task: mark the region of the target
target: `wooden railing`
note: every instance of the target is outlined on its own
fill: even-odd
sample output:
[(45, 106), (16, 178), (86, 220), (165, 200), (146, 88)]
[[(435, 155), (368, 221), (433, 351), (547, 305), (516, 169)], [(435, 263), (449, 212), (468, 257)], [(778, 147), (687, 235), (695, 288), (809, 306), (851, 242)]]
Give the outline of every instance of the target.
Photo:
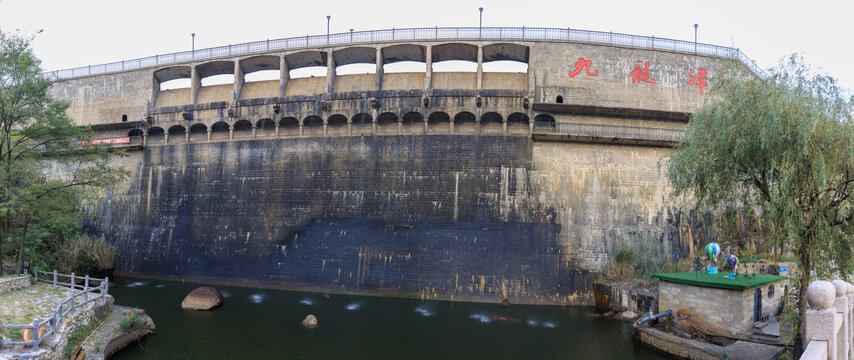
[[(69, 274), (60, 274), (56, 270), (48, 273), (40, 272), (35, 268), (33, 274), (35, 282), (41, 281), (55, 285), (68, 287), (73, 291), (81, 288), (80, 292), (74, 293), (60, 302), (58, 306), (53, 310), (51, 316), (41, 321), (36, 317), (31, 324), (24, 325), (10, 324), (0, 324), (1, 328), (29, 330), (31, 341), (2, 341), (2, 347), (17, 345), (32, 346), (33, 351), (37, 350), (40, 344), (48, 337), (54, 335), (59, 324), (77, 309), (84, 309), (89, 303), (102, 299), (108, 292), (109, 277), (103, 279), (77, 276), (73, 273)], [(45, 334), (40, 334), (39, 330), (46, 325), (51, 329)], [(93, 282), (100, 284), (94, 287), (89, 286)], [(80, 280), (84, 281), (82, 285), (76, 283)], [(46, 273), (47, 279), (40, 278)], [(90, 295), (90, 292), (97, 292), (99, 293)]]

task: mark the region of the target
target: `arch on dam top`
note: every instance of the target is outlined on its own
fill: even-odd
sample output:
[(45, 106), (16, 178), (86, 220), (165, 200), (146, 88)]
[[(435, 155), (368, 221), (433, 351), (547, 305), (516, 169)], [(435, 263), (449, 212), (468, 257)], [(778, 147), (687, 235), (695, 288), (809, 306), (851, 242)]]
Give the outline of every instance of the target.
[(238, 138), (252, 138), (252, 132), (253, 124), (248, 120), (243, 119), (234, 123), (233, 128), (233, 138), (237, 139)]
[(256, 137), (271, 137), (275, 136), (276, 123), (271, 119), (265, 118), (257, 121), (255, 125), (256, 129)]
[(530, 120), (527, 114), (517, 112), (510, 114), (507, 118), (507, 132), (510, 133), (523, 134), (527, 134), (530, 130), (529, 124)]
[(509, 43), (498, 43), (494, 44), (483, 45), (483, 62), (504, 61), (512, 61), (524, 63), (529, 63), (530, 51), (529, 47), (525, 45)]
[(450, 133), (450, 117), (447, 113), (443, 112), (433, 112), (428, 116), (427, 127), (427, 132), (430, 134), (446, 134)]
[(363, 73), (376, 73), (376, 48), (366, 47), (349, 47), (342, 49), (333, 51), (332, 54), (334, 63), (336, 67), (336, 74), (341, 75)]
[(432, 46), (431, 53), (433, 63), (452, 60), (460, 60), (464, 61), (477, 62), (478, 45), (459, 43), (446, 43)]
[(402, 44), (382, 47), (383, 72), (387, 73), (426, 72), (426, 46), (411, 44)]
[(477, 72), (477, 58), (478, 48), (476, 45), (460, 43), (447, 43), (438, 45), (432, 46), (432, 68), (433, 72)]
[(252, 82), (276, 80), (280, 79), (281, 58), (279, 56), (267, 55), (259, 55), (240, 60), (239, 65), (244, 74), (244, 82)]
[(499, 113), (495, 112), (488, 112), (481, 115), (480, 123), (481, 125), (481, 133), (494, 134), (499, 134), (503, 133), (503, 117)]
[(298, 119), (294, 117), (283, 117), (279, 122), (279, 136), (299, 136), (299, 131), (300, 123)]
[(477, 121), (477, 117), (473, 113), (464, 111), (457, 113), (454, 117), (454, 133), (471, 134), (476, 132)]
[(421, 134), (425, 132), (425, 128), (424, 117), (421, 113), (417, 112), (408, 112), (402, 116), (402, 128), (401, 133), (410, 134)]
[(193, 142), (203, 141), (207, 140), (207, 129), (208, 129), (206, 125), (202, 123), (196, 123), (191, 125), (189, 129), (190, 135), (190, 141)]
[(210, 128), (211, 130), (211, 140), (224, 140), (230, 138), (230, 125), (223, 121), (213, 123)]
[(285, 60), (288, 66), (290, 78), (302, 78), (316, 76), (327, 76), (327, 66), (328, 56), (325, 51), (302, 51), (285, 55)]
[(327, 121), (328, 127), (328, 135), (346, 135), (348, 132), (348, 120), (346, 116), (339, 114), (335, 114), (328, 117)]
[(323, 135), (323, 119), (319, 116), (315, 115), (311, 115), (303, 119), (303, 135), (308, 136), (318, 136)]
[(165, 136), (165, 132), (163, 128), (155, 126), (148, 129), (147, 134), (147, 144), (160, 144), (164, 143)]
[(534, 130), (536, 131), (555, 132), (556, 130), (555, 119), (551, 115), (545, 114), (539, 114), (534, 117)]
[(183, 88), (190, 88), (191, 84), (192, 68), (189, 66), (171, 66), (154, 71), (153, 75), (155, 82), (155, 90), (169, 90)]
[(196, 71), (201, 81), (201, 86), (209, 86), (229, 84), (234, 84), (234, 71), (235, 69), (234, 62), (218, 60), (200, 64), (196, 66)]
[(525, 45), (509, 43), (497, 43), (483, 46), (483, 72), (528, 73), (530, 54), (529, 47)]
[(169, 137), (168, 142), (171, 143), (182, 143), (186, 142), (187, 132), (186, 128), (181, 125), (174, 125), (168, 128), (168, 133)]
[(396, 113), (388, 112), (378, 114), (377, 119), (377, 134), (398, 134), (398, 125), (399, 119)]

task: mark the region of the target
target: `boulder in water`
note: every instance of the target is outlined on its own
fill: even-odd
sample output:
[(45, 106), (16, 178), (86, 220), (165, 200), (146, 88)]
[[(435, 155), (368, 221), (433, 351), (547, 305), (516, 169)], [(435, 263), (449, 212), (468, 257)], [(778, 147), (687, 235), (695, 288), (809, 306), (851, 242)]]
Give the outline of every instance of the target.
[(221, 305), (223, 301), (223, 297), (220, 291), (212, 287), (199, 287), (190, 292), (181, 303), (182, 309), (195, 310), (210, 310)]
[(318, 319), (312, 314), (310, 314), (306, 316), (306, 317), (301, 323), (302, 326), (308, 329), (312, 329), (317, 327), (318, 325)]

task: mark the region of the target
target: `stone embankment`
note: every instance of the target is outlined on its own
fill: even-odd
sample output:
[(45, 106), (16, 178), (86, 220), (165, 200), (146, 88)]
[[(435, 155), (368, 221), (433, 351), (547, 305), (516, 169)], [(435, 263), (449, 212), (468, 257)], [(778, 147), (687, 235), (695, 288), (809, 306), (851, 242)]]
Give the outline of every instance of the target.
[[(67, 358), (65, 351), (74, 331), (89, 324), (97, 317), (106, 319), (82, 340), (86, 359), (102, 359), (109, 356), (133, 341), (154, 331), (153, 321), (140, 309), (131, 309), (114, 305), (114, 298), (106, 293), (101, 299), (92, 302), (70, 313), (58, 324), (55, 334), (45, 338), (37, 350), (33, 350), (31, 346), (7, 346), (0, 349), (0, 360), (16, 359), (58, 360)], [(0, 288), (4, 289), (0, 294), (0, 324), (27, 324), (34, 319), (44, 319), (50, 317), (58, 304), (66, 300), (74, 291), (66, 287), (43, 283), (32, 284), (30, 276), (0, 280)], [(120, 328), (119, 322), (130, 311), (136, 311), (142, 322), (125, 331)], [(13, 336), (21, 336), (10, 334), (9, 329), (1, 329), (5, 331), (0, 335), (7, 341)]]
[(27, 287), (31, 285), (31, 277), (27, 275), (5, 279), (0, 280), (0, 294), (1, 294), (17, 289)]

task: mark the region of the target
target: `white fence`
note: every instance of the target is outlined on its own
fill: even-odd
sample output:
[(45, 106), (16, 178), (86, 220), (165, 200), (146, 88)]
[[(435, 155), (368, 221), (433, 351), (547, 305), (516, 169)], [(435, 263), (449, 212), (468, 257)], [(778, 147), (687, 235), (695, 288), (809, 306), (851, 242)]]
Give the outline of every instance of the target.
[(810, 309), (806, 312), (804, 341), (806, 345), (800, 360), (831, 360), (854, 359), (854, 327), (854, 286), (841, 280), (834, 280), (833, 282), (823, 281), (815, 281), (809, 285), (807, 296)]
[[(82, 289), (82, 291), (74, 293), (62, 301), (52, 312), (51, 316), (41, 322), (37, 317), (31, 324), (24, 325), (6, 324), (0, 324), (0, 327), (14, 329), (29, 330), (31, 341), (2, 341), (2, 347), (18, 345), (32, 346), (33, 351), (37, 350), (39, 345), (48, 337), (54, 335), (59, 324), (77, 309), (85, 308), (89, 303), (103, 298), (108, 292), (109, 281), (107, 277), (103, 279), (77, 276), (73, 273), (69, 275), (59, 273), (55, 270), (51, 273), (39, 272), (37, 268), (33, 272), (35, 282), (40, 281), (50, 283), (57, 286), (66, 286), (73, 290)], [(50, 328), (46, 334), (42, 334), (39, 330), (46, 325)], [(41, 279), (39, 274), (47, 274), (48, 279)], [(91, 282), (100, 283), (95, 287), (90, 287)], [(82, 285), (76, 283), (80, 280), (84, 281)], [(89, 292), (99, 292), (90, 296)], [(67, 282), (61, 280), (67, 278)]]

